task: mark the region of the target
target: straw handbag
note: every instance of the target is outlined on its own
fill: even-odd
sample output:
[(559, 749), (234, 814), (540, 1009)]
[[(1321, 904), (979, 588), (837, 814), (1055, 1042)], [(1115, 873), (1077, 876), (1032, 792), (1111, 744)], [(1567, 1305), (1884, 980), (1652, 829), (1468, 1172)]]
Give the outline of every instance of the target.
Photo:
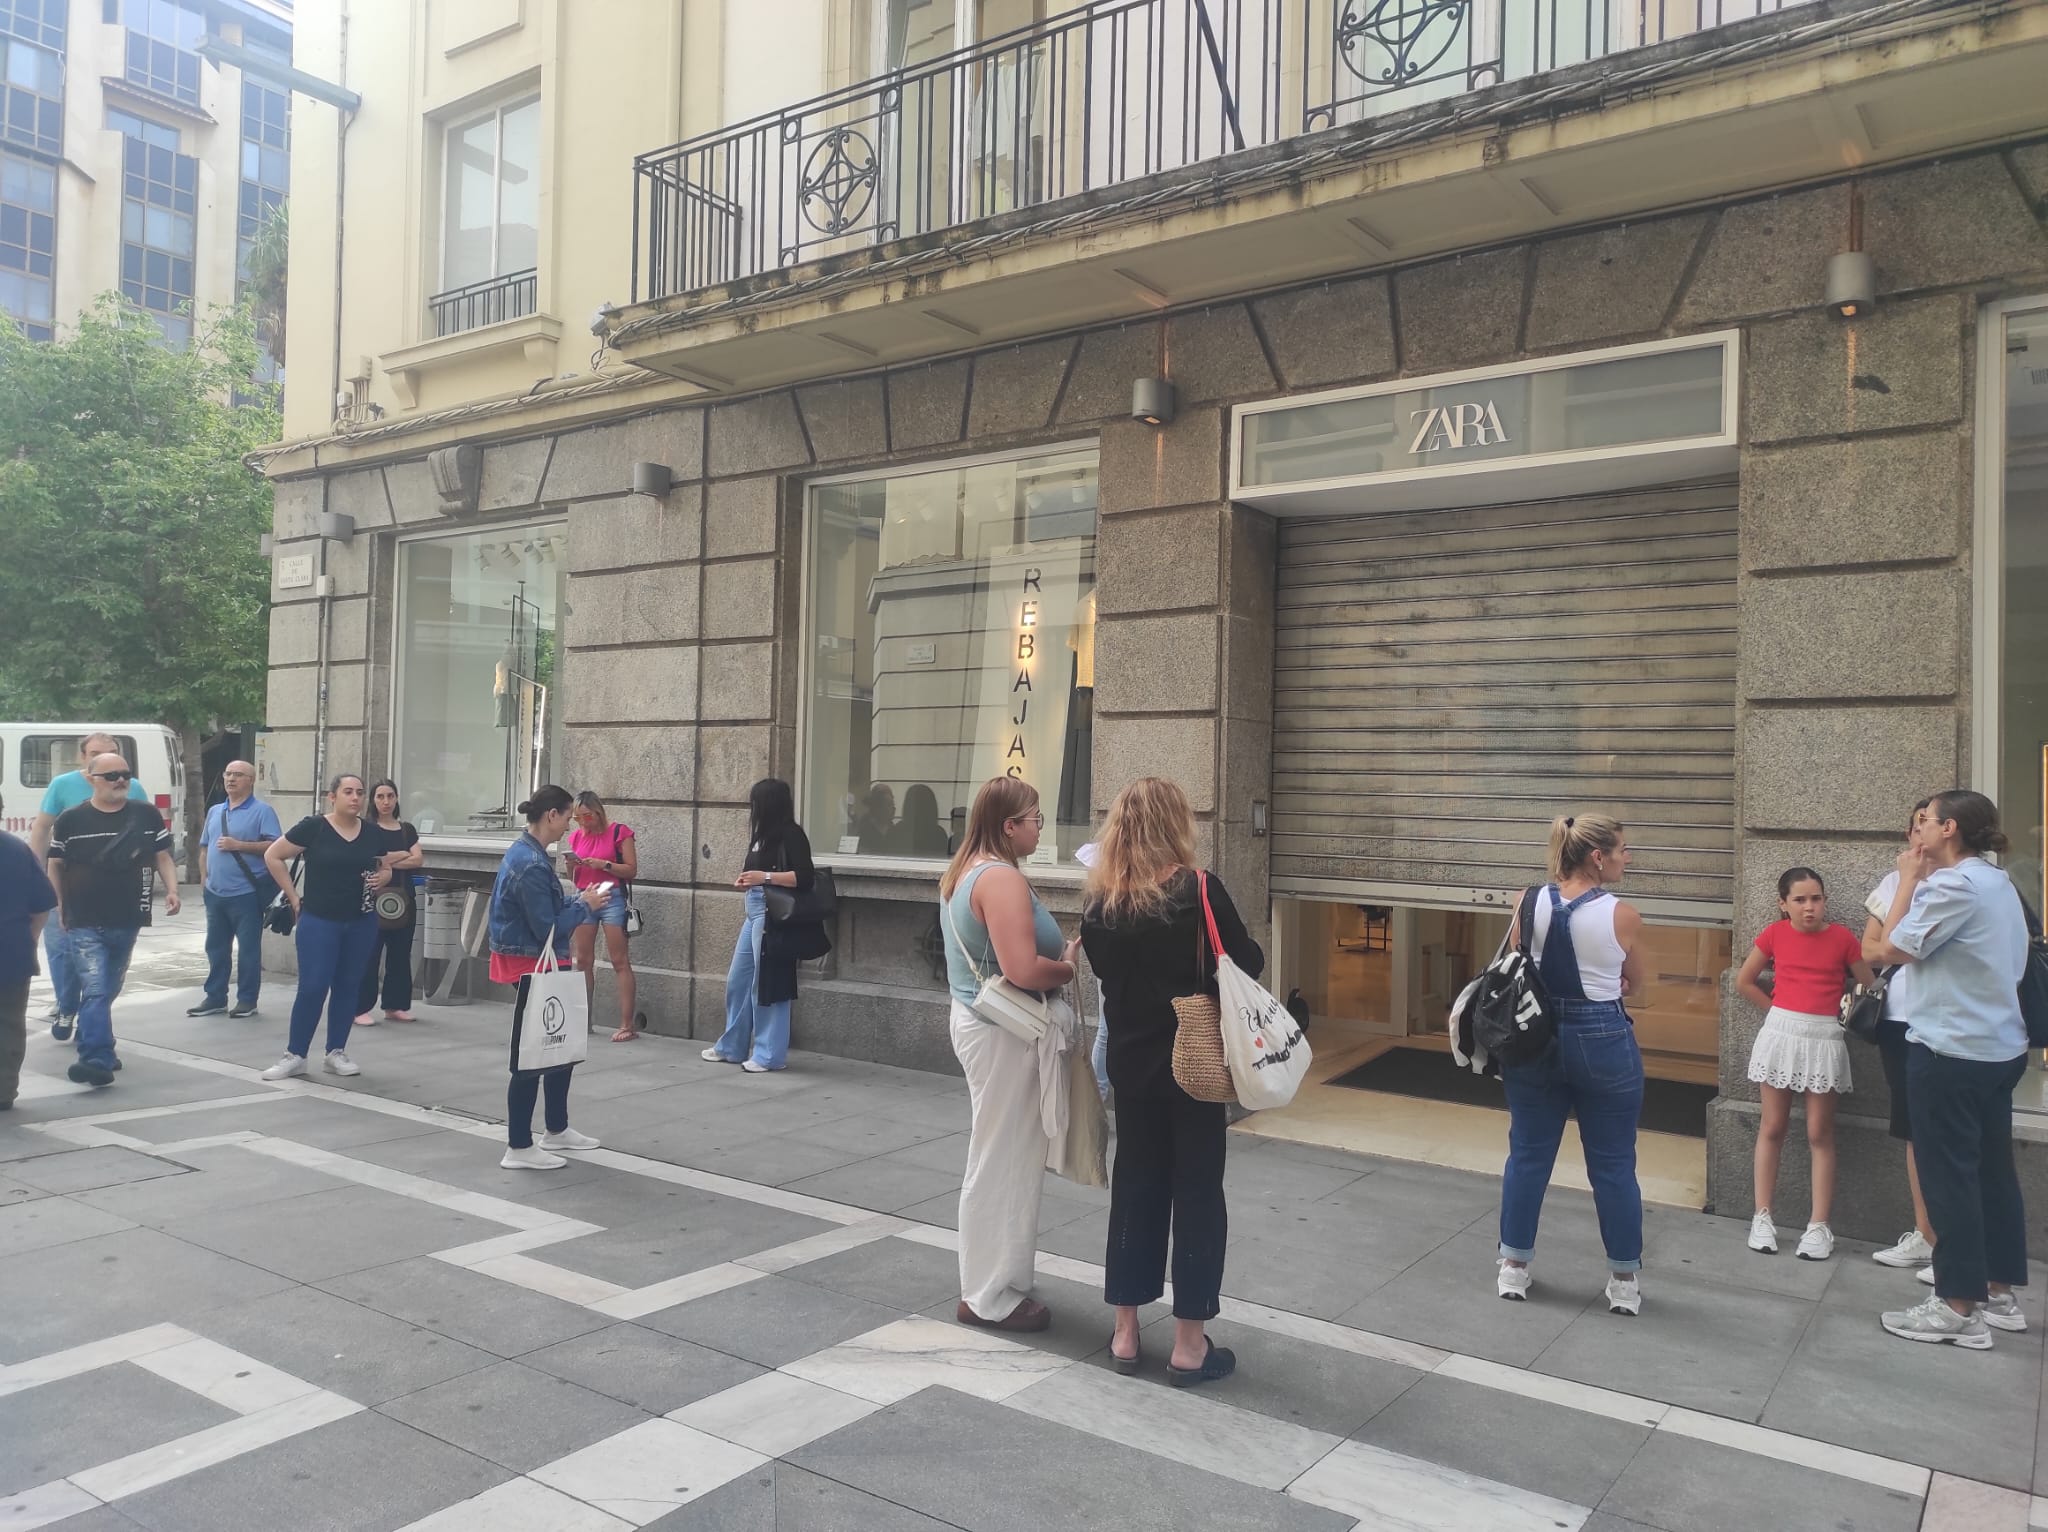
[[(1221, 1030), (1221, 1010), (1217, 997), (1204, 993), (1172, 998), (1177, 1024), (1172, 1055), (1172, 1077), (1184, 1092), (1198, 1101), (1237, 1104), (1238, 1098), (1225, 1053)], [(1206, 920), (1197, 922), (1197, 975), (1213, 967)], [(1197, 872), (1198, 886), (1205, 882), (1205, 875)], [(1203, 887), (1203, 903), (1206, 911), (1206, 891)]]

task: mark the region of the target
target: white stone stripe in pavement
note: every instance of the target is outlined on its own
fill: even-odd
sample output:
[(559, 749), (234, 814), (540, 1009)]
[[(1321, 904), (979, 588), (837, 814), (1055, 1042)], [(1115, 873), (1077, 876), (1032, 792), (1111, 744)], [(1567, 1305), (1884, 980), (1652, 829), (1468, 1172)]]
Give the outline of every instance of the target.
[(1401, 1455), (1363, 1442), (1345, 1441), (1286, 1489), (1288, 1496), (1359, 1518), (1361, 1526), (1377, 1532), (1577, 1532), (1592, 1514), (1592, 1509)]
[(1752, 1424), (1672, 1406), (1657, 1428), (1680, 1436), (1733, 1448), (1750, 1454), (1838, 1475), (1920, 1498), (1928, 1495), (1930, 1471), (1923, 1467)]
[(2028, 1525), (2030, 1532), (2038, 1532), (2038, 1529), (2048, 1529), (2048, 1497), (2034, 1496), (2032, 1502)]
[(567, 1220), (535, 1229), (525, 1229), (432, 1253), (432, 1258), (457, 1267), (470, 1268), (503, 1255), (522, 1254), (579, 1237), (604, 1232), (601, 1226), (576, 1220)]
[(1656, 1428), (1673, 1408), (1665, 1404), (1484, 1359), (1452, 1353), (1433, 1369), (1438, 1376), (1503, 1391), (1536, 1401), (1556, 1404), (1629, 1424)]
[(786, 1372), (776, 1371), (761, 1375), (670, 1412), (668, 1418), (772, 1458), (781, 1458), (882, 1408), (871, 1400), (861, 1399)]
[(195, 1337), (183, 1343), (134, 1358), (134, 1364), (240, 1415), (250, 1415), (319, 1391), (316, 1385), (258, 1361), (211, 1340)]
[(688, 1302), (763, 1279), (768, 1272), (726, 1261), (637, 1289), (623, 1292), (589, 1305), (594, 1310), (616, 1319), (633, 1320)]
[(60, 1381), (176, 1346), (194, 1338), (189, 1330), (167, 1322), (0, 1367), (0, 1398), (42, 1384)]
[(323, 1389), (316, 1391), (69, 1476), (71, 1482), (102, 1500), (109, 1501), (137, 1493), (363, 1411), (364, 1406)]
[(530, 1477), (637, 1527), (658, 1519), (770, 1461), (764, 1455), (706, 1434), (671, 1419), (661, 1418), (644, 1422), (532, 1471)]
[(67, 1480), (56, 1480), (19, 1492), (0, 1497), (0, 1532), (29, 1532), (98, 1508), (104, 1503)]
[(1046, 1376), (1079, 1365), (1068, 1358), (1022, 1346), (981, 1330), (923, 1318), (899, 1320), (785, 1365), (780, 1371), (880, 1405), (896, 1403), (932, 1386), (944, 1387), (1000, 1403)]
[(1937, 1472), (1933, 1474), (1918, 1532), (2028, 1532), (2035, 1498), (2025, 1493)]
[(544, 1295), (591, 1308), (606, 1300), (617, 1298), (631, 1291), (621, 1285), (574, 1270), (536, 1260), (526, 1254), (503, 1254), (470, 1265), (468, 1269)]
[(634, 1525), (529, 1478), (523, 1477), (504, 1482), (481, 1494), (408, 1524), (398, 1532), (628, 1532)]

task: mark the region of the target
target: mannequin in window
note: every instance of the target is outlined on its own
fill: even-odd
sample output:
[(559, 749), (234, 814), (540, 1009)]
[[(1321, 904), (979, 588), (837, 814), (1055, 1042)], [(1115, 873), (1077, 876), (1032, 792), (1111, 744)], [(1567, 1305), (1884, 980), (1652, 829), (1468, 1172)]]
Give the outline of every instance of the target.
[(852, 833), (858, 837), (859, 851), (874, 855), (892, 848), (892, 834), (896, 826), (894, 791), (885, 783), (874, 783), (867, 792), (860, 813), (855, 819)]
[(899, 855), (915, 857), (942, 858), (951, 855), (952, 841), (939, 819), (936, 795), (931, 787), (919, 782), (907, 788), (903, 800), (903, 817), (894, 828), (891, 849)]

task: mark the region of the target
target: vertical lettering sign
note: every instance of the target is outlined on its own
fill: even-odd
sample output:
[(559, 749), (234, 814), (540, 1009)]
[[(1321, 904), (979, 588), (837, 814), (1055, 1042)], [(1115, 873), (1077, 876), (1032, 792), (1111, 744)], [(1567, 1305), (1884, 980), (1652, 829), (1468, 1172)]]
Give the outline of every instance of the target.
[(1031, 696), (1035, 689), (1034, 676), (1038, 670), (1037, 623), (1042, 602), (1042, 570), (1034, 565), (1023, 570), (1017, 602), (1015, 659), (1018, 672), (1010, 690), (1015, 709), (1009, 725), (1015, 732), (1005, 753), (1004, 775), (1018, 779), (1025, 778), (1029, 755), (1024, 730), (1029, 721)]
[(1039, 790), (1050, 815), (1057, 802), (1071, 700), (1075, 652), (1070, 642), (1081, 586), (1083, 550), (1040, 543), (993, 551), (988, 558), (988, 599), (982, 665), (982, 721), (976, 752), (979, 778), (1002, 775), (1028, 782)]

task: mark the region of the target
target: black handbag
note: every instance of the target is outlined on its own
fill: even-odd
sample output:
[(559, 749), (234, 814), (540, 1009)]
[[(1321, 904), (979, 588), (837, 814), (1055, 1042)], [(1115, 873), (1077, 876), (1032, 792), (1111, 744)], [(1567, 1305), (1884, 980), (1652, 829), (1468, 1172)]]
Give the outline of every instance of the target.
[(763, 886), (767, 920), (777, 924), (805, 924), (821, 922), (836, 913), (836, 889), (829, 871), (820, 869), (815, 872), (813, 889), (804, 892), (771, 884)]
[(1853, 1036), (1867, 1043), (1876, 1044), (1884, 1017), (1888, 983), (1896, 967), (1886, 967), (1876, 971), (1873, 984), (1867, 986), (1858, 984), (1842, 997), (1839, 1010), (1841, 1025)]
[(2020, 895), (2029, 938), (2026, 964), (2018, 988), (2018, 1001), (2026, 1027), (2029, 1048), (2048, 1048), (2048, 940), (2044, 940), (2042, 922), (2025, 898)]
[[(265, 912), (263, 918), (264, 926), (271, 932), (280, 936), (290, 936), (294, 932), (297, 917), (295, 909), (286, 893), (280, 890)], [(292, 882), (297, 885), (302, 858), (294, 858), (291, 864)]]
[(1540, 1059), (1556, 1040), (1556, 1010), (1542, 983), (1529, 947), (1533, 939), (1534, 902), (1543, 890), (1531, 886), (1521, 898), (1515, 938), (1480, 975), (1467, 998), (1473, 1040), (1496, 1066), (1520, 1066)]

